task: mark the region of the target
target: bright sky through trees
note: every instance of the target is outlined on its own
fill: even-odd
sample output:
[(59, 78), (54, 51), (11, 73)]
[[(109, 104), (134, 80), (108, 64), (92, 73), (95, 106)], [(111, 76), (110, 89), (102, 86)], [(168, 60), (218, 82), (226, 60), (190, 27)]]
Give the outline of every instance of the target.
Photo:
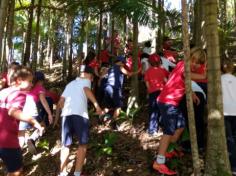
[(166, 0), (165, 5), (167, 8), (171, 8), (172, 9), (176, 8), (178, 10), (182, 9), (181, 8), (181, 0)]

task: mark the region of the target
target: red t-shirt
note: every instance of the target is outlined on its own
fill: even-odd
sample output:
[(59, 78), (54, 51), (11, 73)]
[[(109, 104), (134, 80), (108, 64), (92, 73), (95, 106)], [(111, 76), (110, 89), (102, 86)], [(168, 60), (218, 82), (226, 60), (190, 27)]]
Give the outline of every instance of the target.
[(94, 69), (99, 67), (99, 63), (95, 58), (89, 63), (88, 67), (89, 66)]
[(25, 93), (15, 88), (10, 87), (5, 89), (0, 92), (0, 148), (19, 148), (20, 146), (19, 147), (18, 135), (19, 121), (12, 117), (8, 115), (8, 110), (12, 108), (22, 109), (25, 103), (26, 95)]
[(99, 55), (99, 59), (100, 59), (102, 63), (109, 63), (109, 57), (110, 59), (108, 50), (102, 50)]
[(168, 80), (160, 94), (157, 99), (157, 101), (162, 103), (169, 104), (176, 106), (178, 106), (185, 93), (185, 89), (184, 74), (184, 62), (182, 61), (180, 61), (176, 66), (170, 75)]
[[(206, 72), (206, 68), (207, 69), (205, 64), (201, 64), (200, 67), (199, 67), (195, 70), (190, 70), (194, 73), (201, 74), (204, 74)], [(201, 83), (207, 83), (207, 78), (205, 79), (197, 79), (193, 80), (193, 81)]]
[(46, 90), (45, 89), (42, 85), (38, 84), (36, 84), (28, 94), (27, 92), (27, 96), (28, 96), (32, 97), (35, 103), (39, 102), (39, 95), (43, 93), (45, 94)]
[(159, 67), (151, 67), (145, 72), (144, 76), (144, 80), (148, 82), (149, 86), (148, 93), (150, 93), (160, 90), (162, 90), (165, 84), (169, 74), (170, 73), (163, 68)]
[(52, 91), (46, 90), (46, 97), (48, 97), (52, 98), (54, 104), (57, 104), (58, 100), (59, 102), (60, 96), (58, 94)]
[(176, 58), (178, 55), (179, 54), (175, 51), (167, 50), (163, 50), (164, 57), (168, 59), (170, 61), (174, 63), (176, 63)]
[[(125, 69), (129, 71), (130, 72), (134, 71), (133, 70), (132, 67), (133, 69), (133, 65), (132, 61), (133, 63), (132, 59), (133, 61), (132, 57), (128, 57), (130, 58), (127, 58), (125, 65), (124, 64)], [(138, 69), (141, 69), (142, 67), (141, 61), (139, 56), (138, 58)]]

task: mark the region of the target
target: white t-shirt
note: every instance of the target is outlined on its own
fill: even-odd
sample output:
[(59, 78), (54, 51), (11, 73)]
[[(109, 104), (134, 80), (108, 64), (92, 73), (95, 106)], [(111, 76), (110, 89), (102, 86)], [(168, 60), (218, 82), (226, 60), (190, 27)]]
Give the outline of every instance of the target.
[(173, 63), (164, 57), (161, 57), (162, 65), (162, 67), (166, 69), (167, 71), (171, 71), (169, 69), (169, 67), (173, 67), (173, 68), (177, 65)]
[(236, 90), (236, 77), (234, 75), (230, 74), (223, 74), (221, 77), (222, 90), (223, 100), (223, 107), (224, 115), (231, 116), (235, 116), (236, 114)]
[(87, 97), (84, 91), (84, 87), (91, 88), (91, 82), (89, 79), (77, 78), (76, 79), (69, 83), (66, 87), (62, 95), (65, 99), (64, 107), (63, 107), (61, 116), (78, 115), (88, 119), (89, 118), (88, 113)]

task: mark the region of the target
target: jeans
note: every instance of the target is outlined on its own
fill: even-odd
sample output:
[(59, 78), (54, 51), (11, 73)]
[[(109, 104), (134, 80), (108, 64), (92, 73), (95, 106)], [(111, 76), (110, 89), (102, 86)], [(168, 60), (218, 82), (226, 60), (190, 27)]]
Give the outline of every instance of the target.
[(152, 133), (158, 132), (159, 128), (160, 114), (159, 107), (158, 109), (157, 102), (157, 97), (159, 96), (160, 92), (161, 91), (156, 91), (154, 92), (149, 94), (149, 122), (148, 133), (150, 134), (154, 134)]
[(224, 117), (225, 123), (226, 137), (227, 141), (227, 145), (229, 157), (230, 162), (231, 166), (231, 170), (235, 172), (236, 172), (236, 116), (226, 116)]

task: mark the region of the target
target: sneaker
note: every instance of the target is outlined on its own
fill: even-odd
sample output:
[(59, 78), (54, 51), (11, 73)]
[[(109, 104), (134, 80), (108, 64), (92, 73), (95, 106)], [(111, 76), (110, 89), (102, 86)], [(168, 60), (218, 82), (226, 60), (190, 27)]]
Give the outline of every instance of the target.
[(157, 171), (162, 174), (169, 175), (175, 175), (178, 173), (176, 172), (171, 170), (164, 164), (159, 164), (156, 162), (154, 162), (153, 165), (153, 169)]
[(37, 149), (36, 151), (35, 143), (32, 139), (28, 139), (27, 144), (29, 152), (34, 155), (37, 154)]
[(168, 158), (179, 157), (183, 157), (184, 155), (184, 153), (180, 151), (178, 151), (174, 150), (170, 152), (166, 152), (165, 157)]

